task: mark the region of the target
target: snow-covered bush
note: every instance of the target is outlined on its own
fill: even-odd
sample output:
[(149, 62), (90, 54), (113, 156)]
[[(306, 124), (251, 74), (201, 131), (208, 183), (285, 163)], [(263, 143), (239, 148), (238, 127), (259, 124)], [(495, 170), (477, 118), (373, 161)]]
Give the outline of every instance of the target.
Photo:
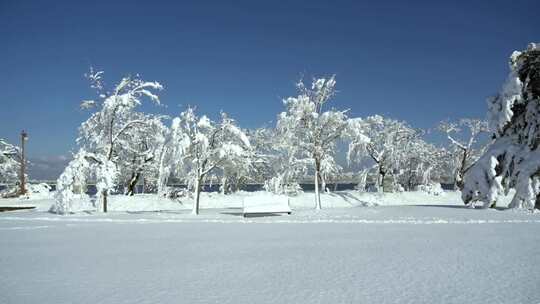
[(116, 165), (113, 161), (106, 158), (101, 155), (96, 156), (92, 161), (96, 162), (94, 166), (96, 183), (97, 195), (97, 202), (103, 202), (102, 204), (98, 203), (96, 206), (98, 211), (107, 212), (107, 197), (110, 191), (115, 187), (118, 175), (118, 171)]
[(89, 205), (88, 197), (85, 192), (86, 188), (86, 183), (92, 169), (92, 164), (87, 157), (86, 151), (80, 150), (69, 163), (57, 180), (55, 195), (54, 193), (55, 202), (48, 211), (59, 214), (66, 214), (83, 209)]
[(164, 187), (161, 192), (160, 194), (159, 192), (160, 196), (175, 200), (178, 200), (184, 198), (192, 198), (192, 192), (188, 190), (190, 189), (184, 188), (168, 187)]
[(264, 186), (263, 186), (266, 191), (271, 192), (275, 194), (283, 194), (295, 196), (304, 192), (301, 187), (298, 183), (294, 182), (288, 183), (283, 183), (282, 176), (277, 176), (265, 181)]
[(40, 183), (38, 184), (27, 184), (26, 187), (27, 193), (26, 193), (29, 197), (34, 199), (41, 198), (49, 198), (51, 193), (51, 188), (48, 184), (44, 183)]
[(430, 183), (426, 185), (418, 185), (415, 190), (427, 193), (431, 195), (439, 196), (444, 194), (444, 191), (440, 183)]
[(508, 193), (510, 189), (516, 189), (509, 208), (540, 208), (540, 51), (540, 44), (531, 43), (523, 52), (514, 52), (510, 58), (510, 73), (500, 93), (488, 101), (489, 110), (488, 115), (490, 127), (493, 133), (494, 142), (471, 168), (467, 172), (464, 179), (465, 183), (462, 192), (463, 201), (468, 204), (478, 201), (483, 202), (484, 207), (494, 206), (501, 195)]
[(306, 160), (312, 160), (309, 167), (313, 170), (315, 189), (315, 201), (317, 209), (321, 209), (320, 190), (320, 183), (325, 184), (325, 178), (329, 169), (334, 170), (333, 166), (337, 140), (342, 137), (348, 121), (345, 111), (338, 111), (333, 109), (325, 110), (325, 106), (335, 94), (335, 76), (313, 80), (312, 84), (307, 88), (302, 80), (296, 85), (299, 92), (298, 97), (289, 97), (283, 101), (287, 109), (278, 116), (277, 129), (279, 137), (298, 163), (307, 164)]

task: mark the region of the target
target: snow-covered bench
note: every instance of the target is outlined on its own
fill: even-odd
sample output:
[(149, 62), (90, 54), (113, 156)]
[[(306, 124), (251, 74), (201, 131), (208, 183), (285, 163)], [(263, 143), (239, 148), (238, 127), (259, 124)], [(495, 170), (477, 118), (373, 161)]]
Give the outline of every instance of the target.
[(284, 213), (291, 214), (292, 210), (290, 209), (289, 202), (289, 197), (282, 195), (254, 195), (245, 197), (243, 201), (243, 216), (245, 217), (251, 214), (269, 214)]

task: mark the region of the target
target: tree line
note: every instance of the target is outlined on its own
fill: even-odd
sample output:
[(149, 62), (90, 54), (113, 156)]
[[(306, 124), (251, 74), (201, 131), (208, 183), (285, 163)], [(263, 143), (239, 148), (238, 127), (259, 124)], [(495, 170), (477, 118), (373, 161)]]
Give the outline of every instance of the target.
[[(347, 111), (329, 106), (336, 93), (336, 76), (316, 78), (307, 83), (301, 79), (296, 85), (297, 94), (283, 100), (284, 110), (277, 115), (277, 122), (274, 128), (243, 129), (225, 112), (217, 121), (197, 112), (195, 107), (188, 107), (176, 117), (145, 113), (139, 110), (143, 102), (160, 105), (159, 92), (164, 89), (160, 83), (143, 81), (138, 75), (123, 78), (109, 90), (103, 84), (103, 71), (90, 70), (86, 76), (96, 93), (96, 98), (82, 101), (80, 106), (90, 112), (89, 118), (81, 124), (77, 140), (78, 150), (57, 181), (56, 213), (68, 213), (75, 197), (82, 194), (87, 180), (95, 180), (98, 193), (98, 209), (107, 212), (107, 196), (121, 186), (126, 195), (133, 195), (135, 187), (142, 178), (162, 196), (189, 195), (194, 196), (193, 213), (198, 215), (202, 186), (209, 180), (220, 180), (221, 192), (228, 193), (240, 189), (242, 185), (251, 182), (264, 183), (265, 190), (281, 194), (294, 194), (300, 190), (299, 181), (308, 176), (312, 177), (315, 190), (314, 208), (322, 208), (320, 192), (330, 190), (327, 184), (340, 178), (346, 171), (336, 160), (339, 145), (347, 146), (346, 161), (361, 168), (355, 173), (360, 191), (406, 191), (434, 187), (444, 179), (451, 180), (462, 193), (465, 203), (485, 202), (492, 206), (500, 195), (505, 194), (512, 188), (518, 189), (512, 206), (530, 206), (536, 203), (540, 187), (537, 151), (540, 126), (537, 122), (539, 87), (539, 50), (534, 43), (526, 51), (514, 53), (511, 58), (511, 73), (500, 94), (489, 101), (489, 123), (480, 119), (464, 119), (442, 122), (435, 128), (448, 139), (445, 145), (436, 145), (426, 140), (427, 131), (414, 128), (405, 122), (378, 115), (350, 118)], [(0, 139), (0, 180), (14, 179), (17, 166), (17, 148)], [(186, 184), (188, 189), (180, 192), (167, 186), (171, 177)]]

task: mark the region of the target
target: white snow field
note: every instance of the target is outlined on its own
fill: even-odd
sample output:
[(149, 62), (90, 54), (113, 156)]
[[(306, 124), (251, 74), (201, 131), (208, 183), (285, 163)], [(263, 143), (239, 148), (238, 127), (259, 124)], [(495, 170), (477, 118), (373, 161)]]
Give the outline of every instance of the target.
[[(139, 195), (129, 198), (114, 195), (111, 199), (112, 212), (105, 214), (85, 212), (62, 216), (46, 212), (52, 200), (26, 201), (39, 208), (0, 213), (0, 303), (294, 303), (540, 303), (540, 214), (522, 211), (464, 208), (457, 193), (449, 192), (440, 197), (419, 193), (406, 193), (386, 195), (362, 194), (351, 191), (322, 195), (323, 210), (315, 212), (312, 192), (291, 199), (292, 215), (241, 217), (241, 197), (247, 193), (225, 196), (205, 193), (201, 200), (201, 216), (190, 215), (191, 204), (165, 201), (150, 195)], [(18, 203), (1, 200), (0, 205)]]

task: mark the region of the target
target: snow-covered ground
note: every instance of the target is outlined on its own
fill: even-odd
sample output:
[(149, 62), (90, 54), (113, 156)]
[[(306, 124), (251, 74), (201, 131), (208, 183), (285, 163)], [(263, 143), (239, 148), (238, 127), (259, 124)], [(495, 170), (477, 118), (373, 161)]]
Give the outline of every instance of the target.
[[(448, 205), (463, 206), (459, 192), (453, 191), (447, 191), (440, 195), (433, 195), (423, 192), (379, 193), (351, 191), (340, 191), (321, 194), (323, 208), (346, 208), (366, 206), (416, 205)], [(172, 200), (159, 197), (154, 194), (139, 194), (134, 196), (114, 195), (109, 198), (108, 209), (113, 212), (156, 211), (167, 211), (192, 209), (192, 199), (187, 198), (178, 200)], [(201, 209), (232, 208), (241, 208), (245, 196), (272, 196), (272, 194), (263, 191), (257, 192), (247, 192), (242, 191), (226, 196), (216, 192), (201, 192)], [(52, 196), (46, 197), (42, 194), (28, 199), (0, 199), (0, 207), (33, 206), (39, 211), (48, 211), (54, 202)], [(295, 196), (290, 196), (289, 201), (291, 208), (298, 210), (315, 208), (314, 192), (305, 192)], [(504, 207), (508, 205), (511, 197), (506, 197), (497, 206)], [(92, 211), (87, 203), (80, 211)]]
[[(61, 216), (46, 212), (52, 199), (28, 200), (24, 204), (35, 205), (36, 209), (0, 213), (0, 303), (7, 303), (540, 303), (540, 214), (521, 211), (464, 208), (457, 193), (449, 192), (440, 197), (422, 193), (378, 194), (349, 192), (323, 195), (323, 211), (315, 211), (312, 192), (290, 199), (293, 215), (241, 217), (242, 196), (254, 194), (242, 193), (226, 196), (205, 193), (201, 201), (202, 213), (199, 217), (190, 214), (191, 202), (178, 203), (148, 195), (131, 197), (113, 196), (110, 205), (112, 212), (105, 215), (92, 212)], [(17, 200), (0, 200), (0, 205), (21, 205)]]

